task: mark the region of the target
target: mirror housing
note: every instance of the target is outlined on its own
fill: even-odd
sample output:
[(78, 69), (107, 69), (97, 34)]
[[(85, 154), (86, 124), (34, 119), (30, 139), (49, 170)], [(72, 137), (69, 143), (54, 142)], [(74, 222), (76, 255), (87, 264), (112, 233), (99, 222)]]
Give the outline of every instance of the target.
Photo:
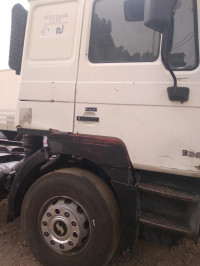
[(12, 16), (11, 33), (10, 44), (9, 63), (9, 67), (14, 70), (15, 70), (17, 75), (20, 75), (21, 69), (22, 57), (23, 51), (24, 41), (26, 26), (28, 12), (26, 11), (22, 5), (18, 4), (17, 4), (13, 7), (12, 12)]
[(145, 0), (144, 17), (144, 22), (145, 26), (150, 28), (161, 33), (165, 33), (171, 21), (171, 20), (173, 9), (174, 0)]
[(167, 88), (168, 96), (170, 101), (181, 101), (179, 102), (183, 103), (189, 100), (189, 89), (190, 88), (184, 87), (172, 86), (174, 87), (169, 87)]
[(124, 1), (124, 10), (125, 20), (128, 21), (144, 21), (144, 8), (145, 0), (128, 0)]

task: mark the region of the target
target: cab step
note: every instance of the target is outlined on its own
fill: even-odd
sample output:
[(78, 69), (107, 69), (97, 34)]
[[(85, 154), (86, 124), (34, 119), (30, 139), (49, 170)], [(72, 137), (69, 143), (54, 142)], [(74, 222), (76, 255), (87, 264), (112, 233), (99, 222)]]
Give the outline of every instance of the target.
[(186, 235), (190, 237), (194, 237), (195, 236), (195, 232), (187, 225), (181, 222), (177, 221), (176, 220), (164, 217), (165, 216), (156, 215), (150, 212), (145, 212), (143, 211), (139, 219), (140, 224), (146, 225), (152, 227), (169, 231), (180, 234), (182, 234)]
[(142, 191), (157, 194), (164, 197), (172, 198), (177, 199), (188, 202), (194, 203), (198, 203), (200, 202), (200, 198), (197, 196), (189, 192), (188, 192), (174, 188), (163, 185), (154, 184), (152, 183), (142, 182), (138, 184), (138, 187), (141, 192)]

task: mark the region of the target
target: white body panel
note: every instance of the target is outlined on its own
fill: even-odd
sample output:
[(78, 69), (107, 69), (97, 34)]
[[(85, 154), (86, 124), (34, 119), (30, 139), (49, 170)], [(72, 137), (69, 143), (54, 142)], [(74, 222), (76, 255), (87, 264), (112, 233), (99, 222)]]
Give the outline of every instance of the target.
[(73, 103), (68, 103), (68, 104), (61, 102), (46, 102), (26, 101), (22, 101), (19, 106), (17, 112), (17, 120), (20, 123), (16, 126), (23, 124), (25, 128), (29, 129), (52, 130), (56, 130), (59, 128), (60, 131), (63, 131), (68, 132), (68, 123), (73, 124)]
[(182, 150), (187, 150), (195, 152), (200, 151), (200, 143), (199, 139), (200, 133), (199, 119), (200, 115), (200, 67), (193, 71), (188, 71), (176, 72), (180, 86), (190, 87), (190, 97), (188, 102), (182, 103), (169, 101), (167, 91), (167, 87), (172, 86), (172, 77), (164, 67), (160, 57), (156, 62), (142, 63), (93, 64), (89, 62), (87, 52), (89, 48), (90, 26), (92, 7), (92, 0), (87, 3), (83, 32), (76, 100), (76, 111), (75, 116), (86, 116), (85, 107), (98, 107), (98, 112), (89, 115), (99, 117), (100, 123), (75, 121), (75, 132), (86, 134), (109, 136), (121, 139), (126, 145), (132, 163), (135, 168), (149, 170), (200, 177), (200, 158), (182, 157)]
[[(26, 128), (47, 130), (51, 128), (62, 131), (83, 134), (107, 136), (119, 138), (125, 143), (132, 163), (135, 168), (149, 170), (200, 177), (200, 158), (182, 157), (182, 149), (200, 153), (200, 143), (199, 139), (200, 133), (199, 119), (200, 115), (200, 67), (192, 71), (176, 72), (179, 86), (189, 87), (190, 91), (189, 101), (184, 103), (172, 102), (168, 99), (167, 88), (173, 84), (171, 75), (164, 67), (160, 57), (155, 62), (137, 63), (121, 63), (93, 64), (89, 62), (88, 55), (91, 17), (93, 0), (67, 0), (31, 0), (23, 60), (22, 73), (18, 106), (17, 125)], [(77, 121), (76, 116), (96, 116), (100, 118), (99, 123)], [(97, 112), (91, 113), (85, 112), (85, 107), (97, 107)]]
[(1, 71), (0, 72), (0, 121), (0, 130), (7, 130), (16, 131), (15, 118), (18, 95), (19, 81), (20, 77), (15, 75), (15, 72), (10, 70), (3, 70)]
[[(47, 129), (52, 128), (69, 132), (73, 132), (73, 119), (75, 91), (79, 53), (81, 29), (84, 3), (82, 0), (64, 0), (52, 1), (42, 0), (43, 1), (33, 0), (30, 4), (23, 57), (22, 68), (22, 77), (21, 81), (18, 107), (19, 113), (18, 115), (17, 126), (20, 122), (20, 109), (25, 107), (32, 108), (32, 118), (30, 128), (43, 129)], [(43, 105), (36, 102), (49, 102), (49, 104), (45, 103)], [(26, 127), (26, 122), (20, 126)], [(31, 101), (28, 105), (25, 101)]]

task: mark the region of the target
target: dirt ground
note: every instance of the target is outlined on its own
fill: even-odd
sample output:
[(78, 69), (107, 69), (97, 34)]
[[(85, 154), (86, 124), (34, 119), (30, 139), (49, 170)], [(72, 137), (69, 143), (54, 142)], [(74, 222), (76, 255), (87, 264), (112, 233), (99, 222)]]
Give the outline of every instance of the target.
[[(148, 243), (140, 240), (138, 241), (135, 249), (131, 252), (124, 255), (120, 254), (116, 254), (115, 256), (109, 264), (109, 266), (200, 266), (200, 242), (197, 246), (190, 240), (185, 239), (180, 242), (178, 246), (175, 246), (171, 249)], [(34, 257), (31, 253), (29, 249), (25, 244), (21, 233), (20, 218), (16, 219), (13, 223), (6, 224), (7, 201), (5, 200), (0, 202), (0, 211), (1, 209), (0, 218), (0, 266), (42, 266)]]

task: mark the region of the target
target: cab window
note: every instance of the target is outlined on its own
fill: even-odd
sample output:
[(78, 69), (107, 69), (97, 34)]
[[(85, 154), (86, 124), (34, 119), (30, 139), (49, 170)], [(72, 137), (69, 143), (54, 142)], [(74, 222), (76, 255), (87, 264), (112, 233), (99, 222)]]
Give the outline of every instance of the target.
[(144, 26), (144, 21), (127, 21), (124, 12), (124, 4), (125, 0), (98, 0), (94, 2), (93, 9), (90, 38), (89, 53), (89, 60), (93, 63), (111, 63), (134, 62), (151, 62), (157, 60), (159, 54), (160, 40), (160, 34)]

